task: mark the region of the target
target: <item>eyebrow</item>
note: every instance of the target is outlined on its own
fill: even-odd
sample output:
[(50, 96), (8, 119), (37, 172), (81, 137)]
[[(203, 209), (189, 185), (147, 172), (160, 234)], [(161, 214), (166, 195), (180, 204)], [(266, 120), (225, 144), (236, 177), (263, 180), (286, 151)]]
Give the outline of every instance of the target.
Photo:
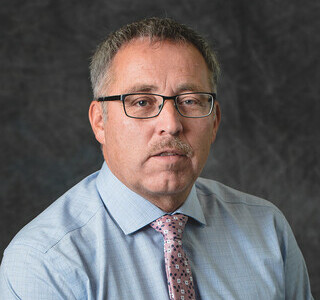
[(178, 95), (179, 93), (188, 91), (195, 92), (205, 92), (204, 88), (199, 85), (192, 83), (183, 83), (185, 84), (178, 85), (177, 90)]
[(157, 87), (153, 85), (143, 84), (138, 84), (131, 87), (129, 89), (125, 90), (125, 93), (131, 94), (130, 93), (144, 92), (151, 93), (149, 92), (154, 92), (157, 88)]
[[(147, 93), (153, 93), (157, 91), (158, 87), (154, 85), (144, 84), (137, 84), (125, 90), (126, 95), (127, 94), (134, 93), (140, 93), (138, 92)], [(179, 94), (183, 92), (191, 91), (192, 92), (205, 92), (204, 88), (199, 85), (192, 83), (184, 83), (180, 85), (179, 84), (176, 90), (176, 93)]]

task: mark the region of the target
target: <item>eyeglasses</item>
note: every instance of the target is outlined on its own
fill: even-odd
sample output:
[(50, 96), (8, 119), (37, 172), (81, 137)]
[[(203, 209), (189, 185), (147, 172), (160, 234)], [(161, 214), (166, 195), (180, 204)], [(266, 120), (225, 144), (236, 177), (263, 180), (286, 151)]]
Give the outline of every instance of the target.
[(172, 96), (164, 96), (156, 94), (146, 93), (137, 93), (117, 95), (97, 98), (99, 102), (106, 101), (122, 101), (125, 114), (129, 117), (139, 119), (146, 119), (158, 116), (163, 108), (165, 100), (174, 100), (175, 107), (181, 116), (189, 118), (202, 118), (210, 115), (212, 112), (216, 98), (216, 93), (208, 93), (196, 92), (194, 93), (188, 93)]

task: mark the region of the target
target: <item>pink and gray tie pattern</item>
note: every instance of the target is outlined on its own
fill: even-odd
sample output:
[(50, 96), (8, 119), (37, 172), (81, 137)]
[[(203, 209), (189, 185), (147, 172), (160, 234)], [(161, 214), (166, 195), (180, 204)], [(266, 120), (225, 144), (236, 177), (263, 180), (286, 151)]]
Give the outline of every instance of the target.
[(180, 300), (195, 299), (192, 275), (187, 256), (186, 255), (182, 248), (182, 240), (181, 240), (184, 228), (188, 218), (187, 216), (180, 214), (173, 215), (165, 215), (150, 224), (154, 229), (162, 234), (164, 238), (164, 250), (165, 264), (170, 300)]

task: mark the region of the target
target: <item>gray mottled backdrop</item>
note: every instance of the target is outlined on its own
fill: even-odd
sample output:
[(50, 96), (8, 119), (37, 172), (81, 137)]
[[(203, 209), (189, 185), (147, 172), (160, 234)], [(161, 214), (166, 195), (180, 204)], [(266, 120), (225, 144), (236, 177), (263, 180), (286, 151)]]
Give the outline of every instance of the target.
[(168, 16), (190, 25), (205, 35), (212, 43), (218, 52), (223, 70), (218, 96), (222, 109), (222, 124), (203, 176), (215, 179), (235, 188), (270, 200), (282, 210), (290, 223), (306, 260), (315, 298), (320, 297), (319, 218), (320, 99), (319, 85), (320, 81), (319, 61), (320, 45), (320, 0), (274, 0), (268, 1), (236, 0), (160, 1), (140, 0), (95, 1), (63, 0), (2, 0), (0, 10), (0, 62), (1, 135), (0, 216), (0, 249), (1, 253), (19, 229), (33, 218), (65, 191), (85, 176), (98, 169), (102, 162), (99, 146), (95, 141), (88, 122), (87, 112), (91, 98), (88, 68), (89, 58), (97, 43), (110, 31), (125, 23), (147, 16)]

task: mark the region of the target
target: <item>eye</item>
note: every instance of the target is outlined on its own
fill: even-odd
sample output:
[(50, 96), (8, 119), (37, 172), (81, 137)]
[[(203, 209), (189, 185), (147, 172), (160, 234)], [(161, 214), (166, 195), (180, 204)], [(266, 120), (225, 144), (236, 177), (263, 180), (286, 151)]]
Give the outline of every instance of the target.
[(182, 104), (191, 105), (196, 104), (196, 101), (192, 99), (186, 99), (182, 101), (184, 103)]
[(149, 95), (147, 95), (146, 95), (135, 94), (128, 96), (125, 101), (125, 105), (128, 107), (143, 108), (149, 107), (154, 105), (156, 100), (154, 99), (156, 98)]
[(184, 97), (179, 99), (178, 102), (179, 105), (189, 106), (198, 105), (199, 103), (199, 99), (195, 98), (197, 97), (192, 97), (188, 96), (190, 97)]
[(135, 104), (140, 107), (144, 107), (148, 105), (149, 103), (150, 105), (150, 100), (148, 103), (148, 100), (140, 100)]
[(140, 97), (135, 99), (133, 103), (134, 106), (144, 108), (142, 107), (153, 106), (155, 103), (155, 99), (151, 97), (149, 97), (143, 96), (145, 97)]

